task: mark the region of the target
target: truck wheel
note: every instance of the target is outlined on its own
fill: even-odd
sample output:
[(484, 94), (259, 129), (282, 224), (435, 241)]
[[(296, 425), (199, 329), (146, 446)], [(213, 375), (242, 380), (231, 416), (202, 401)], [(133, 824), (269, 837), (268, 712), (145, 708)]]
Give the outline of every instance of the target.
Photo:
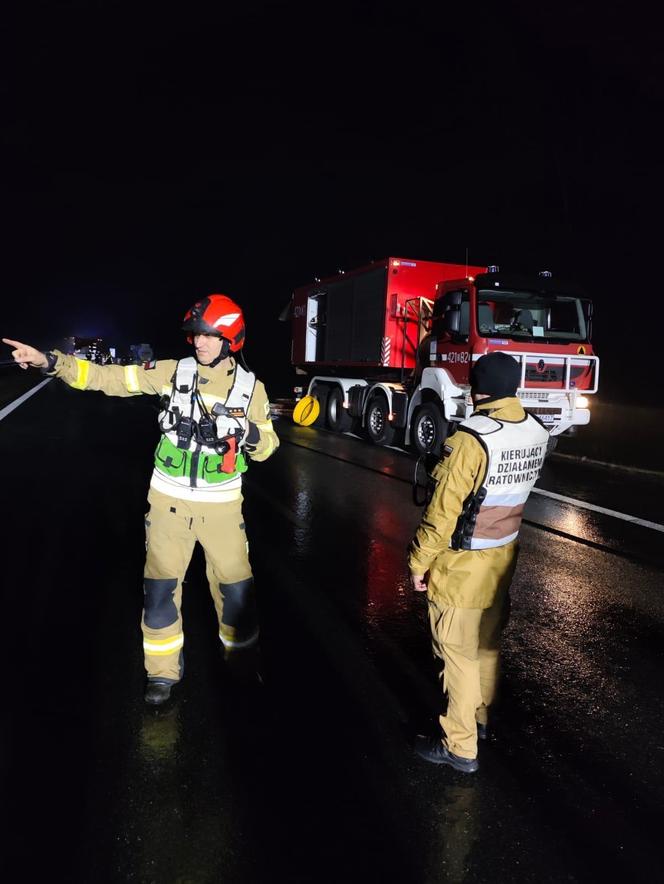
[(439, 407), (434, 402), (425, 402), (415, 412), (411, 429), (411, 444), (419, 455), (433, 454), (440, 455), (443, 443), (447, 435), (448, 423), (444, 418)]
[(391, 445), (396, 431), (388, 419), (389, 414), (387, 401), (385, 397), (381, 395), (375, 395), (370, 401), (367, 408), (365, 425), (368, 435), (372, 442), (378, 445)]
[(329, 392), (329, 388), (326, 384), (315, 383), (310, 390), (310, 395), (314, 396), (319, 401), (320, 409), (319, 415), (312, 426), (319, 427), (326, 427), (327, 403)]
[(329, 427), (332, 431), (341, 433), (349, 431), (352, 425), (352, 419), (344, 405), (344, 398), (342, 390), (338, 387), (334, 387), (328, 396), (327, 405), (327, 422)]

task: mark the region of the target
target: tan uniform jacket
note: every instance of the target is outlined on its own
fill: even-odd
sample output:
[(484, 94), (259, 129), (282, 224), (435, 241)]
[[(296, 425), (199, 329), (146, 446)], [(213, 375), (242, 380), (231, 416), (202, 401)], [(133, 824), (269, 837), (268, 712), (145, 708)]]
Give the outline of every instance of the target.
[[(61, 379), (71, 387), (87, 390), (98, 390), (108, 395), (124, 397), (143, 394), (169, 395), (178, 360), (165, 360), (152, 363), (150, 368), (139, 365), (120, 366), (116, 365), (101, 366), (54, 350), (58, 358), (52, 375)], [(279, 441), (271, 423), (269, 402), (263, 383), (257, 380), (247, 416), (249, 421), (255, 424), (261, 436), (250, 456), (254, 461), (264, 461), (277, 449)], [(234, 377), (235, 364), (232, 360), (228, 369), (222, 364), (214, 368), (198, 365), (200, 391), (203, 395), (207, 393), (224, 399), (228, 396)]]
[[(470, 433), (458, 432), (445, 442), (443, 456), (431, 474), (437, 483), (432, 497), (408, 551), (408, 563), (412, 574), (422, 575), (429, 571), (428, 592), (442, 605), (461, 608), (487, 608), (492, 605), (502, 578), (513, 565), (516, 541), (498, 547), (482, 550), (450, 550), (449, 543), (469, 494), (478, 490), (486, 470), (487, 456), (481, 444)], [(508, 397), (484, 405), (480, 402), (476, 408), (477, 412), (490, 413), (493, 418), (514, 421), (523, 420), (524, 411), (517, 397)]]

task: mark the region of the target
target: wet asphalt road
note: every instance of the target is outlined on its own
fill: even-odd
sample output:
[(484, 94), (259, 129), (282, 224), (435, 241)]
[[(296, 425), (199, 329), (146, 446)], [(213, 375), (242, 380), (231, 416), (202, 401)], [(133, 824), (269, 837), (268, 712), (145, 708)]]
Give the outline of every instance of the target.
[[(513, 598), (512, 618), (504, 637), (504, 683), (491, 740), (480, 748), (480, 771), (473, 777), (428, 765), (412, 755), (408, 742), (413, 733), (433, 726), (442, 705), (425, 627), (425, 600), (410, 591), (403, 553), (421, 514), (410, 501), (411, 460), (404, 454), (279, 421), (282, 446), (277, 456), (247, 473), (245, 510), (261, 609), (263, 686), (248, 683), (220, 661), (201, 555), (194, 556), (185, 587), (186, 675), (171, 706), (157, 712), (144, 708), (140, 629), (143, 514), (156, 431), (154, 402), (77, 393), (52, 382), (0, 424), (0, 455), (3, 465), (3, 570), (7, 668), (3, 768), (7, 867), (71, 882), (370, 881), (401, 880), (416, 882), (654, 880), (664, 813), (664, 717), (661, 700), (664, 655), (663, 536), (659, 533), (544, 498), (530, 498)], [(662, 482), (553, 461), (547, 465), (541, 487), (661, 523)]]

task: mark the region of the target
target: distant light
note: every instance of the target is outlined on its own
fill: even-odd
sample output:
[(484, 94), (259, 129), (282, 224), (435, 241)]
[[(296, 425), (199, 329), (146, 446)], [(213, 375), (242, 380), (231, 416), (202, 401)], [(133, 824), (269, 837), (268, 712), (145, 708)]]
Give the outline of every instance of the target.
[(585, 396), (581, 395), (582, 396), (577, 396), (576, 401), (576, 407), (585, 409), (589, 408), (590, 402), (589, 398)]
[(492, 274), (500, 272), (499, 271), (499, 266), (497, 265), (489, 265), (487, 268), (487, 272)]
[(341, 275), (344, 275), (345, 271), (341, 269), (338, 269), (338, 273)]
[(545, 278), (549, 278), (553, 277), (551, 271), (545, 270), (544, 271), (540, 271), (538, 275), (541, 277)]

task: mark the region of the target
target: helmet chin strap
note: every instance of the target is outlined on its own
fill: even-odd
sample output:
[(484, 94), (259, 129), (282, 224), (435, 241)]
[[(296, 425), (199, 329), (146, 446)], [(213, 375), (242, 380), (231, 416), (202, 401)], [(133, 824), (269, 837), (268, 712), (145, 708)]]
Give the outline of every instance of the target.
[(213, 368), (217, 365), (222, 361), (227, 358), (230, 352), (230, 341), (225, 338), (222, 338), (222, 344), (220, 352), (218, 356), (214, 360), (207, 364), (206, 368), (207, 367)]

